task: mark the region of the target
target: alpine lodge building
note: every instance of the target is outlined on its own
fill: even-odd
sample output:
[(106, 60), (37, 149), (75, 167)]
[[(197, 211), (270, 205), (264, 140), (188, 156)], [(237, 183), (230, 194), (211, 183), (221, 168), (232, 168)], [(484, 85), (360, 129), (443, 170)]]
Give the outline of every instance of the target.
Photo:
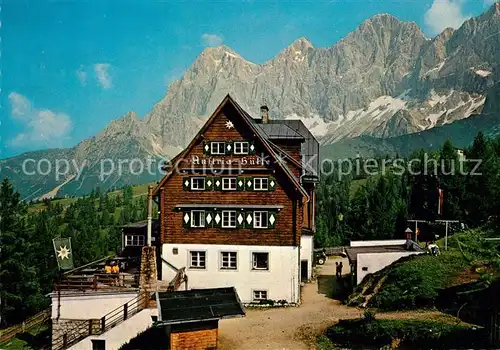
[(313, 261), (313, 237), (315, 230), (315, 189), (318, 182), (319, 143), (300, 120), (272, 120), (266, 106), (261, 107), (261, 118), (251, 117), (228, 94), (188, 146), (165, 167), (166, 174), (154, 190), (153, 194), (159, 207), (159, 219), (158, 270), (161, 280), (172, 281), (180, 269), (184, 268), (189, 281), (189, 289), (234, 287), (243, 303), (258, 303), (264, 300), (283, 301), (294, 304), (300, 302), (300, 282), (311, 278)]

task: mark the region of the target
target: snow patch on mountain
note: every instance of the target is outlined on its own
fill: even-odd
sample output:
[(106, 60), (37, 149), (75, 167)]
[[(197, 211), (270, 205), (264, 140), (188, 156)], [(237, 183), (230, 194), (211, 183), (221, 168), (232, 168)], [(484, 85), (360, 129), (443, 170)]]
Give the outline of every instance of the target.
[(492, 72), (484, 70), (475, 70), (474, 72), (478, 75), (482, 77), (486, 77), (490, 75), (491, 73), (492, 75)]
[(440, 64), (433, 68), (427, 71), (424, 75), (425, 76), (426, 76), (434, 72), (438, 73), (442, 69), (446, 62), (446, 60), (445, 60), (440, 63)]

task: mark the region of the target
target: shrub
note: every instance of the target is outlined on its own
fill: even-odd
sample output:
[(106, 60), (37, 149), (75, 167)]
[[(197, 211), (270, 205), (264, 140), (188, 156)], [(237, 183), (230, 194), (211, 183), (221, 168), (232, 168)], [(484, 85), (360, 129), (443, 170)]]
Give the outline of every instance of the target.
[(437, 257), (426, 255), (415, 256), (395, 264), (385, 271), (387, 278), (383, 286), (377, 294), (371, 300), (370, 305), (384, 310), (391, 310), (406, 309), (426, 307), (432, 307), (437, 296), (439, 289), (445, 287), (448, 282), (451, 281), (456, 273), (466, 268), (467, 263), (458, 252), (448, 252)]
[(364, 312), (364, 319), (366, 322), (370, 322), (375, 320), (375, 313), (369, 310), (368, 310)]
[(336, 325), (331, 327), (327, 330), (326, 335), (333, 343), (351, 347), (356, 347), (360, 346), (364, 348), (375, 347), (380, 347), (389, 345), (394, 341), (399, 341), (400, 346), (415, 348), (431, 348), (435, 349), (466, 348), (484, 346), (487, 339), (486, 332), (482, 329), (477, 329), (453, 324), (441, 323), (433, 321), (417, 320), (386, 320), (372, 319), (368, 320), (366, 317), (363, 319), (351, 320), (342, 320)]

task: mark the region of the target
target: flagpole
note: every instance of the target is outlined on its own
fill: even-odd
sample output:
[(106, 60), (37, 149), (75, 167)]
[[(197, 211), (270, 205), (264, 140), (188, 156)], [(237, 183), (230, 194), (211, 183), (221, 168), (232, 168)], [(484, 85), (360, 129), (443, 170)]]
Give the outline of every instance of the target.
[(60, 268), (58, 270), (58, 288), (57, 286), (58, 294), (58, 300), (57, 317), (58, 322), (60, 318), (61, 299), (61, 290), (62, 276), (62, 272)]
[(441, 223), (445, 222), (445, 250), (447, 250), (448, 244), (448, 228), (449, 223), (459, 223), (459, 221), (457, 220), (436, 220), (436, 222)]

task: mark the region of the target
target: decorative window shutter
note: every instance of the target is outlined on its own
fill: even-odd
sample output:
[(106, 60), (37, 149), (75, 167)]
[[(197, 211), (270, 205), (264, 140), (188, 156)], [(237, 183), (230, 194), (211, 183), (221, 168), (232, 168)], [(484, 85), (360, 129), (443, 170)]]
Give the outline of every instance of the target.
[(205, 213), (205, 227), (208, 228), (213, 227), (214, 223), (214, 211), (208, 210), (206, 210)]
[(275, 190), (277, 185), (276, 180), (274, 177), (269, 177), (268, 180), (268, 189), (269, 191), (273, 191)]
[(275, 211), (269, 211), (268, 214), (268, 228), (272, 229), (276, 227), (277, 216), (277, 212)]
[(206, 177), (205, 180), (205, 190), (213, 190), (214, 186), (214, 179), (216, 178), (210, 177)]
[(222, 211), (220, 210), (215, 210), (213, 213), (213, 227), (214, 227), (218, 228), (222, 226)]
[(254, 182), (252, 177), (246, 177), (245, 180), (245, 190), (249, 191), (253, 191), (254, 189)]
[(203, 154), (206, 155), (210, 155), (211, 153), (211, 148), (210, 150), (211, 145), (209, 141), (204, 140), (203, 143)]
[(245, 189), (245, 180), (247, 180), (243, 177), (238, 177), (237, 180), (237, 190), (240, 191), (244, 191)]
[(191, 182), (190, 177), (183, 177), (182, 180), (183, 190), (190, 190), (191, 186), (189, 185), (191, 185), (190, 180)]
[(226, 141), (225, 144), (225, 155), (232, 155), (234, 150), (234, 145), (233, 141)]
[(256, 154), (256, 148), (255, 143), (252, 139), (252, 141), (249, 141), (249, 154), (252, 155)]
[(246, 223), (246, 212), (242, 210), (240, 210), (236, 212), (236, 227), (239, 228), (244, 228)]
[(222, 178), (220, 177), (216, 177), (212, 179), (214, 180), (214, 182), (213, 189), (217, 191), (221, 191), (222, 189)]
[(254, 219), (253, 215), (253, 211), (245, 211), (244, 214), (245, 223), (244, 221), (245, 228), (253, 228), (253, 223)]
[(182, 213), (182, 217), (183, 225), (184, 227), (189, 228), (191, 225), (191, 212), (189, 211), (185, 211)]

